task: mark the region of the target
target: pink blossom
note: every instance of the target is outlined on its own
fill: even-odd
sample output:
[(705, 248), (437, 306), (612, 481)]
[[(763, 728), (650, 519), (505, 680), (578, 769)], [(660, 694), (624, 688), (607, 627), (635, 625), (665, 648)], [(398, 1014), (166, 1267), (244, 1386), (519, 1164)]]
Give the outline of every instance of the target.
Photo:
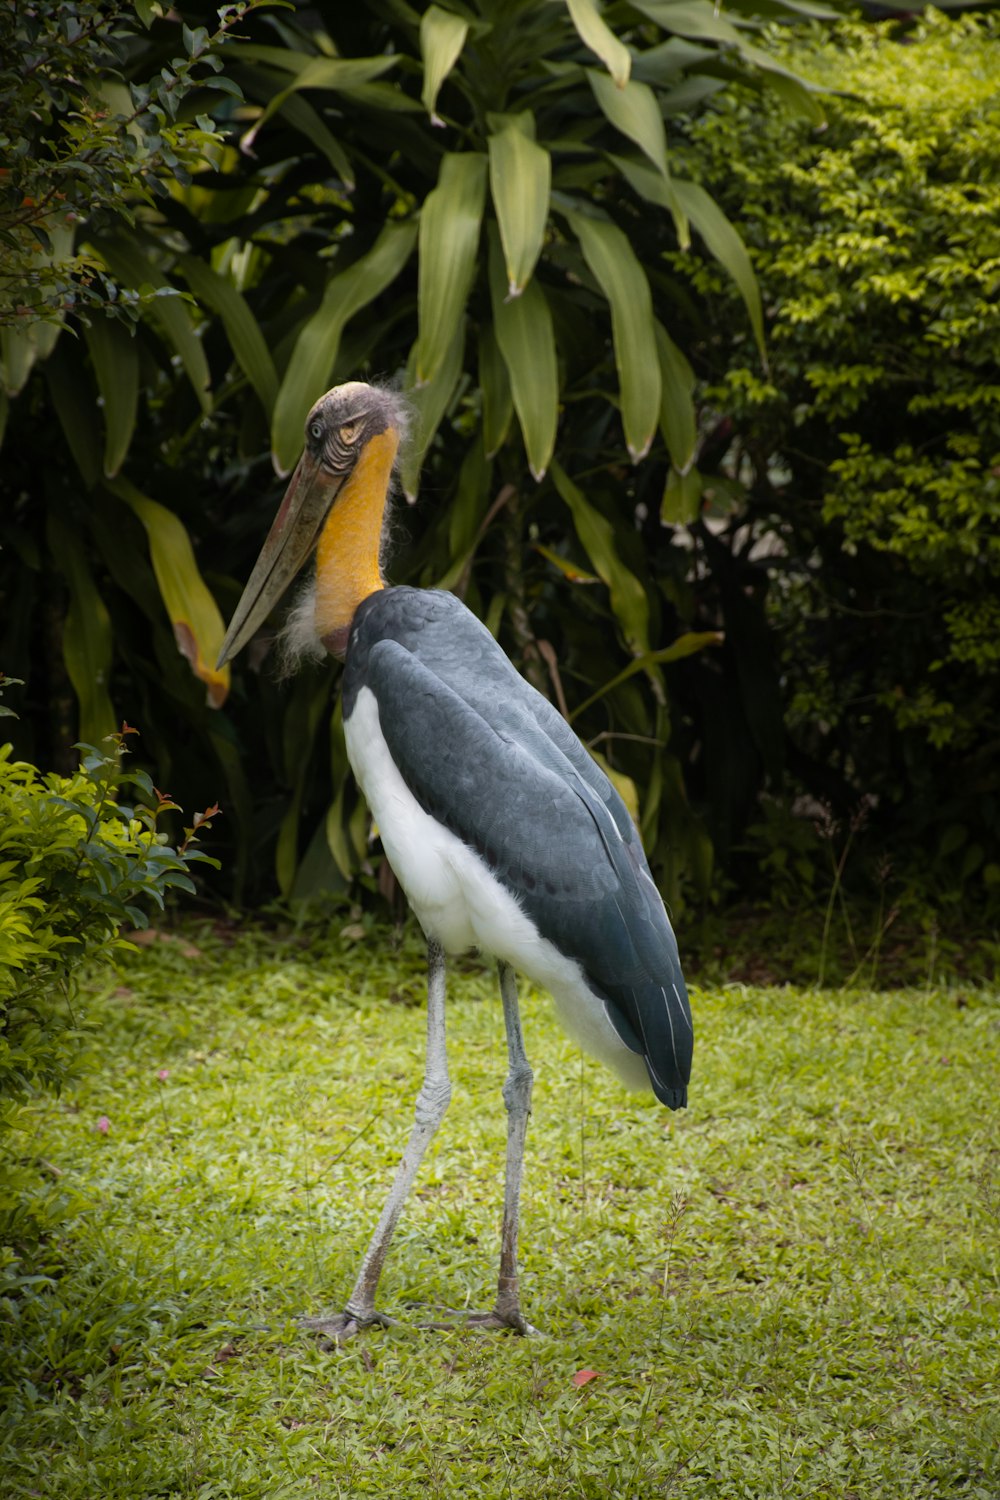
[(101, 1115), (97, 1122), (97, 1130), (103, 1135), (107, 1135), (110, 1128), (110, 1119), (105, 1115)]
[(157, 1073), (157, 1079), (162, 1082), (164, 1082), (170, 1077), (169, 1069), (161, 1068)]

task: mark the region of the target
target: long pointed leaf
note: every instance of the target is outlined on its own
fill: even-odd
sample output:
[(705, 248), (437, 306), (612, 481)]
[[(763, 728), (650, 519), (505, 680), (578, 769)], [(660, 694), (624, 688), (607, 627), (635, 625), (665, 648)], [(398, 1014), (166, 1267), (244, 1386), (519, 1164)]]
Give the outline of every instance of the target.
[(206, 413), (211, 409), (210, 378), (206, 357), (200, 340), (196, 335), (191, 311), (188, 305), (178, 294), (166, 276), (145, 254), (133, 239), (117, 234), (100, 240), (97, 247), (116, 277), (135, 290), (149, 285), (158, 293), (148, 304), (149, 314), (180, 358), (202, 407)]
[(416, 377), (416, 344), (411, 351), (407, 369), (406, 386), (415, 420), (400, 462), (400, 481), (407, 500), (412, 503), (417, 497), (419, 476), (424, 457), (451, 400), (463, 368), (464, 340), (464, 324), (460, 321), (456, 326), (451, 343), (431, 380), (418, 383)]
[(489, 252), (489, 272), (495, 336), (508, 372), (513, 402), (517, 414), (532, 475), (539, 482), (548, 468), (554, 448), (558, 418), (559, 382), (552, 317), (547, 298), (537, 280), (530, 282), (521, 297), (511, 300), (505, 299), (506, 288), (498, 235), (491, 230)]
[(441, 126), (445, 123), (435, 113), (437, 98), (443, 82), (456, 63), (464, 45), (470, 24), (461, 17), (432, 4), (422, 15), (420, 25), (420, 46), (424, 68), (424, 81), (421, 98), (433, 125)]
[(183, 254), (180, 259), (180, 266), (195, 297), (218, 314), (223, 322), (234, 356), (254, 388), (269, 418), (278, 392), (278, 381), (272, 357), (266, 341), (244, 297), (230, 282), (197, 257)]
[(624, 232), (609, 221), (570, 211), (567, 215), (587, 262), (611, 307), (615, 359), (620, 381), (622, 418), (626, 441), (634, 463), (647, 453), (659, 419), (661, 393), (660, 369), (653, 329), (653, 309), (648, 280)]
[(492, 325), (480, 330), (478, 371), (482, 402), (482, 422), (484, 447), (487, 458), (492, 458), (506, 439), (513, 413), (513, 408), (509, 376)]
[(139, 385), (139, 360), (134, 338), (121, 323), (109, 317), (97, 315), (83, 331), (93, 364), (102, 400), (105, 426), (104, 474), (110, 478), (118, 473), (127, 454), (136, 423)]
[(683, 659), (708, 647), (722, 644), (724, 637), (721, 631), (689, 632), (679, 637), (668, 647), (646, 652), (638, 656), (623, 669), (583, 702), (576, 706), (570, 716), (571, 721), (597, 701), (625, 681), (637, 673), (662, 664)]
[(136, 513), (145, 528), (149, 542), (151, 560), (164, 605), (171, 621), (179, 651), (187, 658), (196, 677), (206, 684), (208, 705), (217, 708), (224, 703), (229, 690), (230, 676), (229, 666), (219, 669), (215, 666), (225, 633), (221, 614), (199, 571), (189, 535), (180, 519), (164, 506), (144, 495), (127, 479), (119, 476), (107, 486)]
[(661, 172), (637, 158), (632, 159), (609, 153), (608, 158), (639, 196), (671, 213), (679, 246), (685, 252), (690, 246), (690, 230), (688, 221), (673, 187), (673, 181), (668, 172)]
[(426, 199), (419, 218), (418, 335), (416, 346), (416, 381), (420, 385), (434, 378), (448, 351), (463, 316), (476, 265), (486, 186), (486, 158), (477, 152), (449, 153), (443, 156), (437, 185)]
[(734, 280), (747, 308), (762, 362), (766, 365), (762, 307), (759, 286), (746, 248), (739, 234), (713, 198), (699, 184), (674, 179), (674, 189), (685, 213), (702, 236), (709, 251)]
[(582, 492), (568, 477), (555, 460), (551, 468), (552, 478), (559, 494), (569, 508), (578, 537), (596, 572), (608, 587), (612, 610), (621, 627), (629, 649), (635, 653), (648, 652), (648, 600), (641, 582), (621, 560), (615, 543), (612, 523), (586, 499)]
[[(274, 76), (263, 69), (238, 64), (233, 70), (234, 77), (248, 96), (269, 103), (280, 92), (283, 96), (278, 111), (288, 124), (306, 136), (328, 160), (347, 191), (353, 191), (356, 184), (354, 170), (345, 152), (314, 107), (300, 94), (290, 94)], [(281, 49), (258, 49), (268, 51)]]
[(573, 24), (584, 45), (604, 62), (615, 84), (621, 89), (628, 82), (631, 68), (631, 54), (603, 19), (594, 0), (566, 0)]
[(59, 419), (68, 445), (87, 488), (92, 489), (102, 473), (101, 443), (93, 418), (91, 385), (86, 377), (77, 340), (67, 339), (62, 342), (47, 362), (45, 371), (53, 406)]
[(113, 650), (110, 616), (95, 584), (77, 536), (68, 524), (52, 513), (47, 526), (49, 544), (57, 566), (67, 583), (70, 599), (63, 635), (63, 653), (67, 671), (79, 704), (79, 738), (89, 744), (98, 745), (116, 726), (116, 715), (108, 692)]
[(587, 69), (587, 77), (596, 100), (603, 114), (618, 131), (636, 144), (656, 169), (665, 178), (668, 174), (665, 126), (654, 91), (645, 83), (631, 81), (623, 88), (617, 88), (606, 75), (597, 70)]
[(384, 291), (397, 277), (411, 254), (418, 233), (414, 220), (388, 221), (371, 250), (328, 283), (320, 306), (302, 328), (280, 386), (272, 417), (272, 457), (278, 474), (288, 474), (297, 462), (302, 446), (304, 421), (312, 404), (326, 391), (336, 358), (342, 331), (347, 321)]
[(542, 248), (548, 216), (551, 181), (551, 159), (548, 151), (539, 146), (514, 124), (510, 124), (489, 138), (489, 163), (491, 191), (503, 246), (510, 296), (519, 296), (529, 281)]
[(693, 371), (686, 358), (669, 337), (659, 320), (653, 324), (661, 375), (660, 427), (674, 466), (681, 474), (686, 473), (693, 459), (697, 438), (697, 428), (693, 397), (695, 383)]
[(266, 123), (281, 108), (292, 94), (300, 90), (315, 89), (331, 90), (351, 94), (396, 65), (399, 60), (395, 55), (370, 58), (334, 58), (318, 57), (309, 59), (292, 80), (271, 97), (258, 119), (241, 140), (243, 151), (251, 152), (255, 138)]

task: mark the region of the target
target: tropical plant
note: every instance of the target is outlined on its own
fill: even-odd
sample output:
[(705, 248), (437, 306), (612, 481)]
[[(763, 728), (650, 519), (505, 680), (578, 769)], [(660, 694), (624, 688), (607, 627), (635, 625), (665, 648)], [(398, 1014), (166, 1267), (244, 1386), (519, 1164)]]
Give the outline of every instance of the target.
[[(722, 16), (708, 0), (645, 0), (601, 10), (594, 0), (483, 0), (475, 7), (379, 0), (317, 18), (256, 10), (222, 48), (220, 74), (249, 104), (192, 95), (185, 109), (213, 112), (200, 166), (166, 180), (167, 196), (135, 204), (127, 233), (102, 211), (81, 227), (78, 241), (117, 285), (137, 292), (137, 327), (93, 319), (82, 342), (63, 334), (22, 392), (7, 442), (16, 506), (7, 534), (14, 597), (4, 644), (12, 671), (30, 660), (35, 702), (78, 703), (87, 739), (113, 722), (112, 705), (142, 719), (161, 778), (200, 793), (208, 758), (225, 774), (240, 890), (273, 848), (284, 893), (345, 881), (365, 858), (366, 819), (350, 788), (337, 713), (328, 732), (335, 668), (301, 676), (288, 692), (244, 670), (228, 702), (229, 676), (213, 667), (223, 625), (277, 501), (266, 458), (281, 477), (296, 461), (308, 406), (331, 382), (366, 374), (403, 381), (417, 418), (401, 472), (408, 511), (394, 577), (458, 589), (637, 797), (647, 847), (671, 897), (708, 882), (712, 843), (684, 795), (684, 764), (673, 748), (668, 674), (679, 659), (722, 685), (720, 669), (701, 648), (718, 641), (718, 609), (704, 607), (670, 523), (692, 518), (699, 504), (692, 370), (674, 336), (685, 294), (666, 252), (706, 250), (738, 287), (742, 319), (762, 359), (762, 305), (743, 244), (709, 192), (671, 165), (680, 127), (737, 78), (818, 118), (814, 95), (763, 47), (759, 12), (797, 17), (799, 0), (741, 0)], [(165, 37), (210, 35), (218, 25), (204, 8), (184, 4), (133, 39), (124, 78), (143, 77)], [(72, 706), (55, 723), (64, 748), (76, 735)], [(32, 731), (53, 738), (39, 711)]]

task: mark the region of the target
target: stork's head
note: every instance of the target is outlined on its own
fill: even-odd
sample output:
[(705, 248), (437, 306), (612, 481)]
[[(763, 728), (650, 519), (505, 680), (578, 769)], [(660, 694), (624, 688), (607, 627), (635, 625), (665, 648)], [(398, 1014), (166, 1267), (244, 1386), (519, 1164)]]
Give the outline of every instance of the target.
[(336, 566), (337, 580), (320, 578), (324, 616), (317, 620), (317, 635), (323, 639), (347, 629), (356, 604), (381, 584), (379, 549), (383, 514), (395, 455), (406, 426), (406, 407), (399, 394), (356, 381), (329, 390), (313, 407), (306, 420), (304, 451), (234, 614), (219, 656), (220, 666), (246, 644), (287, 591), (319, 543), (328, 576)]

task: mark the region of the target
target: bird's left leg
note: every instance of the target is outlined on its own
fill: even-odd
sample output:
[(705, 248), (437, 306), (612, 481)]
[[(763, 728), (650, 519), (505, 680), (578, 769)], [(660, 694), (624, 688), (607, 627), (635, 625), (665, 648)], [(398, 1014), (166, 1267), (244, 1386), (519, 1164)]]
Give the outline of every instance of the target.
[(425, 1076), (416, 1104), (414, 1125), (394, 1182), (371, 1240), (343, 1314), (328, 1318), (304, 1319), (301, 1326), (324, 1334), (338, 1342), (351, 1336), (364, 1326), (374, 1324), (387, 1325), (391, 1320), (375, 1308), (375, 1293), (393, 1234), (424, 1154), (447, 1109), (452, 1094), (447, 1065), (445, 1023), (445, 990), (446, 968), (443, 948), (435, 939), (428, 939), (427, 1039)]
[(508, 1121), (504, 1206), (497, 1297), (493, 1311), (483, 1316), (473, 1315), (468, 1321), (474, 1325), (497, 1328), (510, 1328), (522, 1335), (537, 1332), (525, 1319), (520, 1306), (517, 1253), (524, 1150), (533, 1084), (533, 1073), (526, 1056), (519, 1012), (515, 972), (510, 965), (500, 960), (498, 967), (508, 1051), (508, 1072), (503, 1091)]

